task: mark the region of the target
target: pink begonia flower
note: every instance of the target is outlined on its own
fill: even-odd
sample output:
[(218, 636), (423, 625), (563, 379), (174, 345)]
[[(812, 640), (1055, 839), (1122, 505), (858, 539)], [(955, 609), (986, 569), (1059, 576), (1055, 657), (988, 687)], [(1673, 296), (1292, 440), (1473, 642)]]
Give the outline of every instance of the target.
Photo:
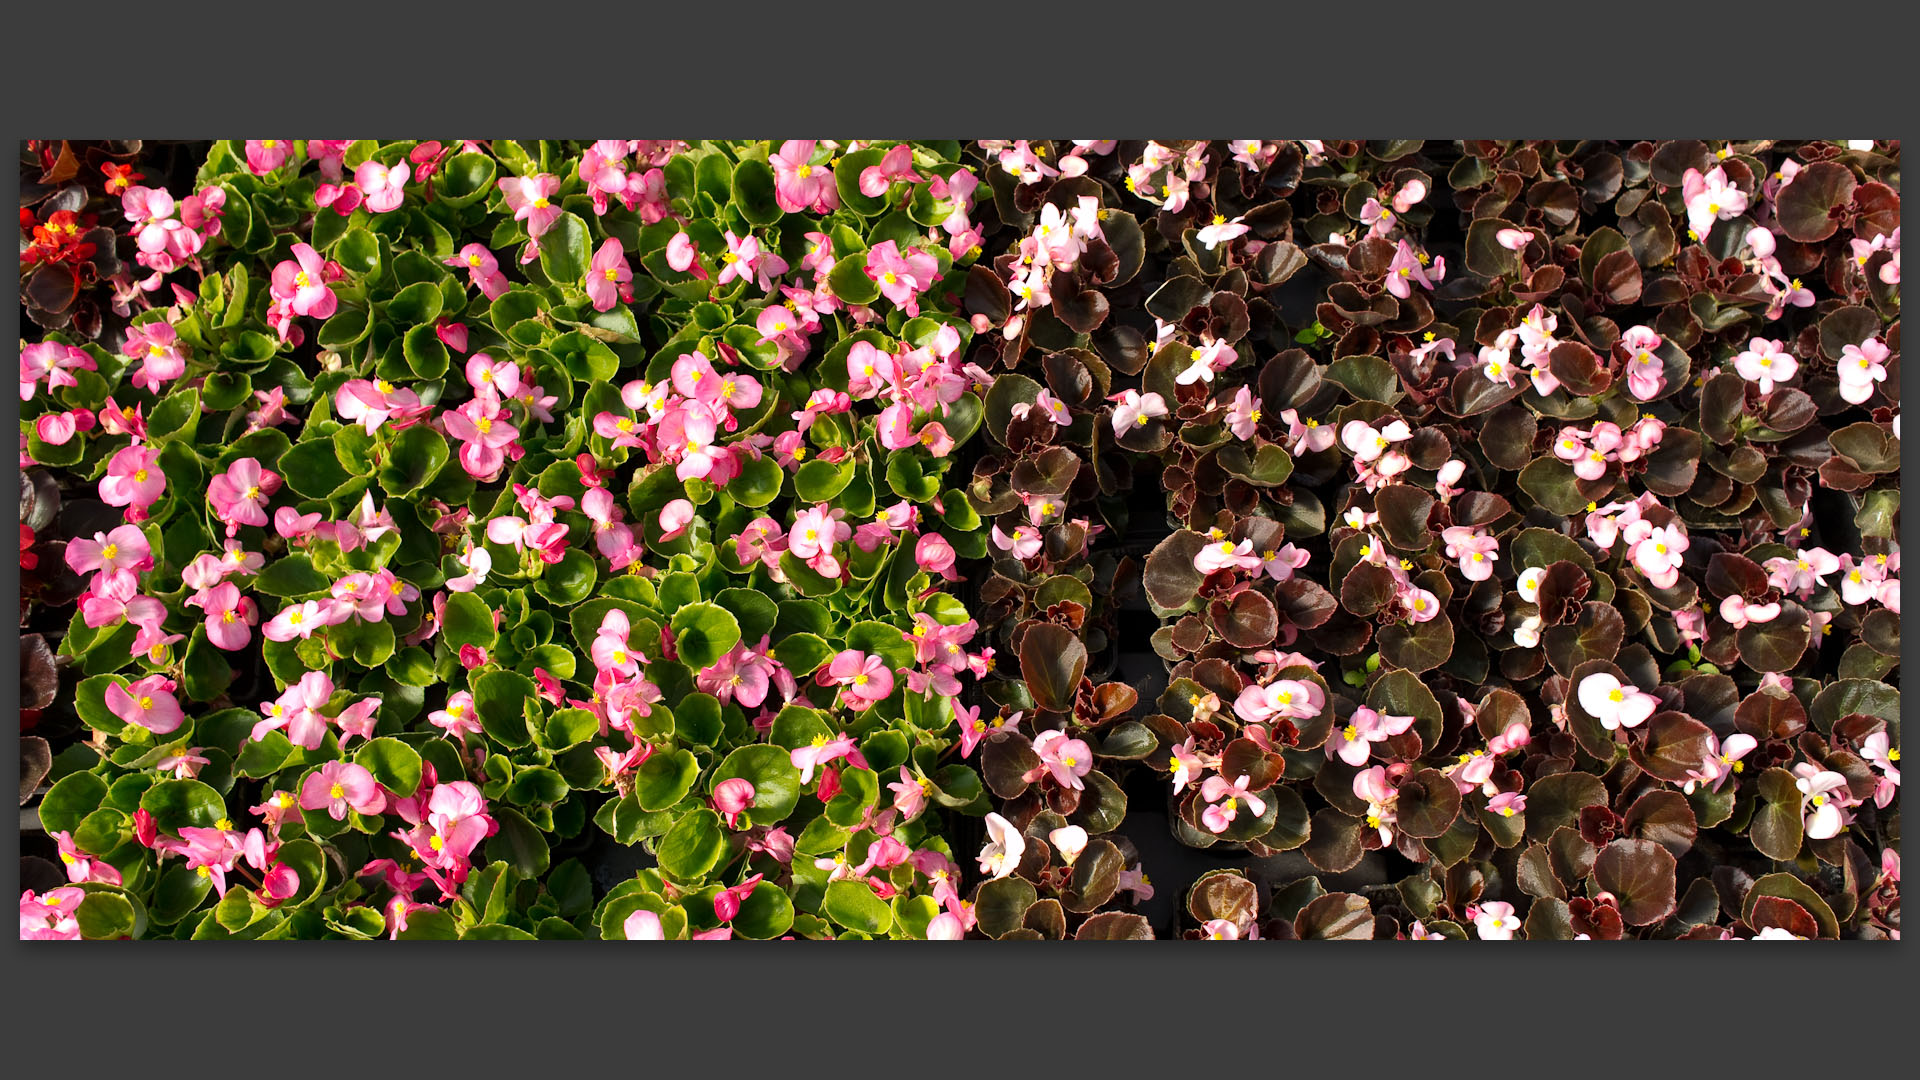
[(1064, 731), (1053, 730), (1039, 733), (1032, 741), (1032, 747), (1040, 760), (1042, 769), (1062, 786), (1074, 790), (1081, 790), (1085, 787), (1081, 779), (1092, 770), (1093, 755), (1088, 744), (1082, 740), (1068, 737)]
[(66, 870), (70, 883), (98, 882), (117, 886), (123, 882), (119, 870), (98, 857), (89, 854), (77, 847), (68, 831), (52, 831), (47, 834), (57, 840), (59, 857)]
[(153, 569), (154, 562), (147, 534), (136, 525), (121, 525), (106, 533), (96, 533), (92, 539), (77, 537), (69, 541), (65, 550), (65, 562), (75, 573), (82, 574), (97, 571), (106, 576), (133, 575)]
[(899, 771), (900, 781), (888, 783), (888, 788), (893, 794), (892, 807), (899, 813), (901, 823), (913, 821), (926, 809), (933, 782), (924, 778), (916, 779), (903, 764)]
[(262, 627), (262, 634), (269, 640), (283, 642), (298, 638), (304, 641), (316, 631), (332, 624), (330, 620), (331, 608), (323, 608), (319, 602), (310, 600), (304, 602), (288, 604)]
[(301, 808), (307, 810), (325, 809), (334, 820), (345, 820), (349, 809), (364, 815), (378, 815), (386, 808), (386, 798), (369, 771), (357, 764), (336, 761), (326, 763), (304, 781), (299, 800)]
[(618, 237), (608, 237), (593, 256), (586, 276), (585, 289), (595, 310), (604, 312), (612, 309), (619, 298), (631, 298), (632, 272), (624, 256), (624, 248)]
[(1168, 407), (1161, 395), (1151, 392), (1143, 394), (1136, 390), (1126, 390), (1107, 399), (1117, 403), (1113, 411), (1112, 422), (1116, 437), (1121, 436), (1150, 419), (1168, 415)]
[(446, 265), (467, 268), (472, 282), (488, 300), (495, 300), (508, 291), (510, 284), (499, 271), (497, 259), (486, 247), (477, 243), (468, 243), (454, 256), (444, 260)]
[(1229, 540), (1224, 540), (1203, 546), (1195, 556), (1194, 565), (1202, 574), (1210, 574), (1222, 570), (1247, 571), (1259, 571), (1263, 563), (1261, 557), (1253, 553), (1253, 542), (1248, 538), (1236, 544)]
[(1239, 804), (1244, 801), (1249, 811), (1256, 817), (1264, 814), (1265, 802), (1248, 791), (1249, 776), (1242, 775), (1230, 784), (1222, 775), (1208, 776), (1200, 790), (1200, 797), (1210, 804), (1202, 814), (1202, 823), (1212, 832), (1222, 834), (1237, 816)]
[(1229, 242), (1251, 231), (1251, 226), (1245, 225), (1243, 217), (1236, 217), (1230, 222), (1222, 215), (1216, 214), (1208, 225), (1198, 230), (1196, 236), (1209, 250), (1213, 250), (1221, 243)]
[[(1240, 940), (1244, 936), (1241, 927), (1231, 919), (1214, 919), (1203, 922), (1201, 928), (1204, 940)], [(1250, 925), (1244, 933), (1245, 940), (1259, 940), (1257, 925)]]
[(979, 743), (992, 734), (1016, 728), (1022, 713), (1016, 713), (1005, 719), (989, 720), (981, 715), (980, 707), (968, 707), (955, 700), (951, 705), (958, 724), (962, 759), (968, 758)]
[(244, 146), (245, 157), (249, 168), (255, 175), (264, 176), (281, 168), (293, 153), (294, 140), (246, 140)]
[[(555, 223), (564, 211), (550, 200), (559, 190), (561, 183), (559, 176), (544, 173), (526, 177), (507, 177), (499, 179), (498, 184), (516, 221), (525, 221), (528, 234), (536, 242)], [(532, 260), (523, 258), (524, 263)]]
[(1671, 588), (1677, 581), (1683, 553), (1689, 548), (1690, 539), (1676, 524), (1654, 528), (1642, 539), (1633, 544), (1631, 556), (1634, 565), (1644, 573), (1656, 588)]
[(837, 578), (841, 575), (841, 564), (832, 553), (832, 547), (851, 538), (853, 528), (842, 519), (846, 511), (820, 504), (800, 512), (787, 536), (787, 550), (796, 557), (805, 561), (824, 577)]
[(366, 208), (375, 213), (383, 213), (398, 209), (404, 198), (404, 186), (410, 174), (410, 166), (404, 163), (389, 168), (373, 160), (366, 160), (355, 168), (355, 185), (364, 193)]
[(1843, 355), (1836, 363), (1841, 398), (1852, 404), (1863, 404), (1873, 396), (1875, 382), (1884, 382), (1888, 374), (1883, 363), (1890, 355), (1889, 347), (1877, 338), (1871, 338), (1857, 345), (1843, 346)]
[(229, 582), (222, 582), (193, 596), (188, 602), (202, 608), (205, 613), (205, 627), (208, 640), (218, 648), (227, 651), (239, 651), (247, 645), (251, 638), (251, 627), (258, 624), (259, 618), (258, 610), (252, 599), (241, 595), (237, 587)]
[(624, 940), (664, 940), (664, 931), (659, 915), (651, 910), (641, 909), (633, 912), (624, 920), (622, 929)]
[(1900, 757), (1900, 749), (1891, 746), (1891, 740), (1887, 731), (1883, 730), (1869, 735), (1860, 745), (1860, 755), (1883, 774), (1876, 782), (1874, 798), (1876, 806), (1884, 809), (1898, 796), (1901, 780), (1898, 764)]
[(1314, 682), (1302, 680), (1280, 679), (1264, 687), (1256, 684), (1247, 686), (1234, 701), (1234, 713), (1245, 723), (1265, 723), (1273, 719), (1309, 719), (1319, 716), (1326, 704), (1325, 692)]
[(83, 936), (77, 920), (77, 908), (87, 895), (86, 891), (76, 886), (54, 888), (41, 896), (30, 889), (23, 892), (20, 903), (20, 940), (82, 940)]
[(1841, 569), (1841, 560), (1824, 548), (1817, 547), (1810, 549), (1798, 549), (1794, 559), (1774, 558), (1767, 560), (1766, 567), (1769, 571), (1769, 585), (1784, 592), (1797, 594), (1803, 598), (1810, 596), (1815, 589), (1826, 586), (1826, 577)]
[(814, 770), (834, 760), (844, 757), (857, 766), (865, 768), (865, 762), (850, 734), (843, 733), (831, 738), (818, 733), (811, 742), (790, 751), (790, 760), (793, 766), (801, 770), (800, 783), (803, 787), (812, 781)]
[(1211, 341), (1191, 349), (1187, 357), (1188, 365), (1174, 378), (1177, 385), (1190, 385), (1196, 382), (1212, 383), (1215, 375), (1231, 366), (1238, 359), (1238, 355), (1231, 345), (1223, 341)]
[(376, 722), (372, 716), (383, 703), (382, 697), (367, 697), (347, 707), (335, 718), (342, 731), (339, 741), (343, 747), (354, 737), (372, 740)]
[(130, 521), (145, 520), (147, 508), (157, 501), (166, 488), (166, 478), (158, 464), (158, 454), (151, 446), (131, 445), (116, 452), (109, 461), (107, 469), (98, 486), (101, 500), (111, 506), (127, 507), (126, 519)]
[(1297, 570), (1305, 567), (1311, 559), (1311, 553), (1288, 542), (1278, 549), (1261, 553), (1261, 571), (1276, 581), (1290, 580)]
[(55, 342), (41, 342), (24, 347), (21, 352), (20, 387), (21, 401), (32, 400), (37, 385), (43, 378), (47, 381), (49, 390), (77, 386), (77, 378), (71, 374), (72, 370), (98, 370), (96, 362), (83, 349)]
[(444, 707), (429, 714), (428, 719), (431, 724), (444, 730), (447, 734), (460, 740), (464, 744), (468, 734), (480, 734), (482, 729), (471, 694), (466, 690), (452, 692)]
[(838, 653), (829, 663), (820, 676), (823, 685), (837, 685), (843, 688), (847, 705), (857, 711), (862, 711), (890, 695), (894, 687), (894, 674), (883, 657), (849, 649)]
[(162, 320), (129, 327), (122, 354), (142, 364), (130, 380), (136, 387), (158, 394), (165, 383), (179, 378), (185, 373), (187, 354), (175, 328)]
[(1848, 797), (1848, 783), (1844, 775), (1801, 762), (1793, 767), (1797, 789), (1801, 792), (1805, 834), (1809, 839), (1826, 839), (1837, 835), (1851, 820), (1842, 801)]
[(1484, 940), (1510, 940), (1521, 926), (1521, 922), (1514, 914), (1513, 904), (1502, 901), (1494, 901), (1478, 905), (1469, 911), (1479, 937)]
[(217, 518), (227, 524), (227, 537), (234, 537), (242, 525), (265, 526), (270, 523), (264, 509), (270, 497), (279, 490), (283, 481), (278, 474), (263, 468), (257, 459), (247, 457), (235, 461), (225, 473), (213, 477), (209, 484), (208, 497)]
[(1402, 238), (1389, 265), (1386, 285), (1387, 291), (1399, 299), (1407, 299), (1412, 291), (1409, 282), (1416, 282), (1430, 292), (1444, 279), (1445, 259), (1431, 258), (1424, 252), (1416, 253), (1408, 241)]
[(926, 940), (961, 940), (965, 937), (966, 929), (959, 916), (943, 911), (936, 915), (928, 924), (926, 931)]
[(910, 319), (919, 315), (918, 295), (932, 287), (938, 276), (938, 265), (933, 256), (913, 247), (902, 253), (894, 240), (889, 239), (876, 245), (866, 253), (864, 271), (876, 283), (887, 300), (903, 310)]
[(157, 674), (146, 677), (123, 686), (117, 683), (110, 684), (105, 691), (104, 702), (109, 711), (124, 723), (140, 727), (155, 735), (166, 735), (179, 728), (184, 721), (184, 714), (172, 691), (176, 689), (176, 684), (165, 676)]
[(354, 210), (360, 207), (364, 200), (364, 193), (358, 185), (350, 182), (343, 185), (328, 183), (320, 183), (315, 190), (313, 197), (317, 206), (323, 209), (331, 209), (338, 215), (343, 217), (350, 216)]
[(1340, 441), (1354, 454), (1357, 461), (1364, 462), (1374, 461), (1386, 453), (1392, 444), (1410, 439), (1413, 432), (1405, 421), (1396, 419), (1377, 429), (1366, 421), (1351, 420), (1340, 429)]
[(1696, 240), (1704, 241), (1717, 220), (1730, 220), (1746, 211), (1749, 197), (1729, 181), (1723, 168), (1716, 166), (1703, 176), (1697, 169), (1689, 168), (1684, 174), (1681, 187), (1691, 233)]
[(914, 558), (919, 567), (948, 581), (957, 581), (962, 579), (955, 569), (958, 559), (957, 553), (948, 540), (938, 532), (930, 532), (921, 536), (915, 547)]
[(726, 888), (716, 895), (713, 902), (713, 907), (716, 917), (723, 922), (729, 922), (738, 915), (743, 902), (754, 890), (763, 879), (763, 875), (755, 874), (737, 885)]
[(1288, 428), (1287, 440), (1289, 451), (1297, 455), (1322, 451), (1332, 446), (1338, 437), (1333, 426), (1323, 425), (1316, 419), (1302, 419), (1295, 410), (1289, 409), (1281, 412), (1281, 420)]
[(752, 806), (757, 793), (751, 782), (741, 778), (730, 778), (715, 786), (713, 801), (714, 809), (722, 816), (729, 828), (735, 828), (740, 814)]
[(1237, 390), (1226, 417), (1226, 423), (1231, 433), (1240, 440), (1250, 440), (1256, 432), (1258, 423), (1261, 417), (1260, 399), (1252, 395), (1249, 387), (1241, 386)]
[(996, 880), (1007, 877), (1017, 869), (1026, 848), (1025, 838), (1008, 820), (996, 813), (989, 813), (984, 820), (990, 838), (978, 856), (979, 871)]
[(1068, 825), (1050, 831), (1048, 835), (1049, 842), (1061, 855), (1066, 866), (1071, 867), (1085, 848), (1088, 841), (1088, 835), (1083, 827)]
[(917, 182), (923, 179), (912, 170), (912, 146), (907, 143), (901, 143), (888, 150), (878, 164), (864, 168), (857, 179), (858, 191), (870, 198), (876, 198), (885, 194), (892, 183), (902, 181)]
[(1576, 690), (1581, 707), (1600, 722), (1608, 731), (1637, 727), (1653, 714), (1659, 704), (1658, 699), (1630, 684), (1623, 683), (1616, 677), (1606, 672), (1597, 672), (1584, 677)]
[(1516, 792), (1502, 792), (1488, 800), (1486, 811), (1510, 818), (1525, 810), (1527, 799), (1526, 795)]
[(1523, 251), (1532, 240), (1532, 233), (1527, 229), (1507, 228), (1498, 230), (1495, 235), (1496, 242), (1502, 247), (1515, 252)]
[(1442, 531), (1441, 537), (1446, 546), (1447, 556), (1458, 560), (1461, 573), (1467, 580), (1476, 582), (1489, 579), (1493, 573), (1493, 562), (1499, 558), (1498, 541), (1490, 535), (1465, 526), (1452, 526)]
[(695, 517), (694, 507), (690, 501), (685, 499), (676, 499), (671, 501), (659, 511), (658, 520), (662, 541), (669, 541), (682, 535)]
[(1798, 369), (1798, 360), (1785, 347), (1784, 342), (1756, 337), (1750, 340), (1746, 349), (1736, 356), (1734, 362), (1735, 371), (1745, 380), (1757, 383), (1762, 394), (1770, 394), (1776, 385), (1793, 379)]
[(995, 523), (990, 532), (990, 538), (995, 547), (1010, 554), (1015, 558), (1024, 561), (1039, 554), (1043, 545), (1041, 535), (1037, 529), (1024, 524), (1016, 526), (1011, 535), (1002, 531), (999, 525)]
[(1018, 402), (1012, 407), (1011, 414), (1016, 419), (1023, 419), (1031, 412), (1037, 412), (1058, 426), (1069, 426), (1072, 422), (1071, 413), (1066, 404), (1053, 396), (1047, 389), (1041, 389), (1033, 403)]
[(1385, 715), (1363, 705), (1354, 711), (1347, 725), (1327, 741), (1325, 749), (1329, 758), (1337, 756), (1348, 765), (1357, 767), (1365, 764), (1371, 755), (1372, 745), (1406, 732), (1414, 722), (1415, 717)]
[(1706, 782), (1712, 791), (1719, 791), (1729, 777), (1744, 770), (1741, 759), (1757, 747), (1757, 740), (1751, 735), (1737, 733), (1727, 737), (1724, 743), (1712, 734), (1708, 735), (1708, 750), (1699, 767), (1688, 772), (1689, 778), (1683, 786), (1683, 793), (1691, 795), (1696, 783)]
[(830, 213), (839, 206), (837, 186), (833, 172), (827, 166), (808, 164), (817, 144), (815, 140), (786, 140), (777, 153), (770, 154), (768, 160), (775, 173), (775, 199), (781, 210), (786, 213), (812, 212), (818, 214)]
[(331, 316), (337, 308), (337, 297), (327, 285), (326, 263), (310, 245), (303, 242), (292, 244), (293, 259), (283, 260), (275, 266), (271, 278), (271, 291), (276, 298), (289, 299), (294, 314), (321, 319)]

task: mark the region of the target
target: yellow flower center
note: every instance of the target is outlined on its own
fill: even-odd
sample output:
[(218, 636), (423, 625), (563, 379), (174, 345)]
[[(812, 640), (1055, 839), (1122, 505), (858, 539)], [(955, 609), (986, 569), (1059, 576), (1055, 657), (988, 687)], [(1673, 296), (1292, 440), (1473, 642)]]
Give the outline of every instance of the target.
[(118, 549), (117, 544), (109, 543), (102, 548), (101, 554), (106, 559), (114, 559), (117, 555)]
[(892, 271), (888, 271), (882, 274), (882, 281), (889, 285), (897, 284), (899, 279), (897, 274)]
[(148, 469), (143, 468), (136, 471), (134, 475), (136, 482), (144, 483), (148, 479), (149, 473)]
[(333, 799), (342, 799), (345, 795), (344, 786), (338, 783), (334, 783), (329, 790), (329, 797)]
[(864, 673), (859, 673), (852, 679), (855, 686), (866, 686), (870, 680), (870, 677)]
[(490, 418), (482, 417), (475, 421), (475, 426), (480, 433), (484, 434), (489, 433), (493, 422)]
[(810, 177), (813, 171), (813, 166), (807, 164), (803, 164), (797, 167), (795, 171), (797, 178), (806, 179)]
[(1514, 807), (1506, 806), (1501, 808), (1500, 813), (1505, 817), (1511, 818), (1515, 813)]
[(211, 869), (207, 866), (203, 865), (196, 868), (196, 872), (200, 877), (207, 878), (211, 878)]
[(243, 497), (248, 500), (257, 499), (260, 495), (260, 489), (257, 485), (248, 488)]
[(153, 708), (153, 698), (150, 696), (142, 696), (138, 702), (139, 707), (144, 710)]
[(536, 196), (532, 201), (532, 206), (537, 209), (544, 209), (549, 207), (550, 203), (544, 196)]
[(1344, 741), (1351, 742), (1358, 738), (1360, 733), (1358, 728), (1353, 725), (1348, 725), (1343, 731)]
[(477, 268), (482, 264), (482, 258), (477, 254), (469, 254), (466, 260), (469, 266)]
[(1624, 689), (1617, 687), (1608, 693), (1608, 699), (1614, 702), (1622, 702), (1625, 698)]
[(430, 838), (429, 845), (434, 851), (438, 852), (444, 848), (444, 840), (438, 834)]
[(1069, 768), (1074, 768), (1077, 764), (1077, 758), (1070, 756), (1061, 758), (1061, 763)]
[(295, 273), (294, 282), (297, 288), (306, 288), (310, 286), (311, 280), (307, 272), (303, 270)]
[(234, 610), (227, 610), (222, 613), (222, 623), (231, 623), (235, 621), (236, 616)]

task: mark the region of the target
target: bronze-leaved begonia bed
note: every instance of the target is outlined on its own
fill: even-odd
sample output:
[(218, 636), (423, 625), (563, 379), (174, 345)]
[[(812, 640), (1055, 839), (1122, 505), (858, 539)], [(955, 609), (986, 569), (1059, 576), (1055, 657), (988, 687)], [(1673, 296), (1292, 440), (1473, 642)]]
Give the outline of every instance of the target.
[(21, 146), (22, 938), (42, 939), (1886, 939), (1899, 937), (1899, 144), (1893, 141), (439, 140), (29, 141)]

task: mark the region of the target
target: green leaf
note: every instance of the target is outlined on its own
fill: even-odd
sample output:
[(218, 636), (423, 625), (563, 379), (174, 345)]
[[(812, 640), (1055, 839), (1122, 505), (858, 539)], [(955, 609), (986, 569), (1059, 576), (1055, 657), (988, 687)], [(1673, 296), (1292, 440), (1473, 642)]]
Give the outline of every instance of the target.
[(296, 493), (312, 499), (324, 499), (354, 478), (340, 464), (331, 439), (312, 439), (295, 445), (282, 456), (279, 466), (288, 486)]
[(534, 591), (557, 607), (567, 607), (578, 603), (590, 596), (598, 580), (598, 565), (596, 560), (585, 551), (576, 548), (567, 550), (560, 560), (546, 566), (542, 576), (534, 584)]
[(176, 833), (183, 827), (215, 827), (226, 815), (225, 804), (218, 792), (206, 784), (194, 779), (169, 779), (157, 782), (140, 797), (140, 808), (150, 813), (161, 830)]
[[(450, 353), (432, 324), (411, 326), (402, 337), (401, 353), (410, 371), (417, 377), (424, 379), (438, 379), (447, 374), (451, 363)], [(408, 287), (412, 289), (431, 289), (437, 297), (438, 289), (425, 282)]]
[(779, 221), (783, 215), (775, 196), (775, 178), (773, 170), (766, 161), (756, 158), (746, 158), (735, 166), (732, 177), (731, 204), (753, 226), (767, 226)]
[(636, 770), (633, 791), (642, 809), (649, 812), (667, 809), (679, 803), (692, 788), (699, 774), (699, 761), (685, 748), (654, 753)]
[(313, 567), (310, 557), (305, 554), (291, 554), (270, 562), (252, 581), (253, 588), (267, 595), (284, 598), (308, 595), (327, 591), (331, 585), (331, 580)]
[(417, 790), (422, 776), (422, 760), (418, 752), (400, 740), (388, 737), (381, 737), (370, 740), (358, 749), (354, 757), (355, 763), (366, 769), (384, 787), (403, 797), (410, 796)]
[(657, 853), (658, 863), (662, 871), (677, 879), (690, 882), (701, 878), (717, 864), (728, 846), (719, 816), (711, 809), (699, 808), (680, 819), (661, 840)]
[(42, 827), (49, 832), (72, 832), (90, 814), (99, 807), (108, 790), (108, 784), (96, 774), (85, 772), (76, 772), (64, 777), (51, 786), (38, 807)]
[(120, 893), (108, 891), (90, 891), (81, 901), (75, 912), (76, 921), (83, 937), (90, 940), (105, 940), (118, 939), (131, 936), (135, 927), (135, 911), (128, 897)]
[(540, 263), (549, 280), (557, 284), (579, 287), (591, 263), (591, 240), (587, 224), (577, 215), (569, 212), (561, 214), (540, 238)]
[(491, 651), (496, 640), (492, 610), (473, 592), (455, 592), (449, 596), (444, 615), (443, 635), (449, 647), (456, 651), (463, 645), (472, 644)]
[(388, 320), (394, 323), (416, 327), (424, 326), (431, 334), (432, 325), (441, 314), (443, 299), (441, 291), (437, 284), (429, 281), (419, 281), (402, 288), (387, 304), (386, 313)]
[(737, 645), (741, 639), (740, 624), (733, 614), (716, 604), (707, 601), (681, 606), (673, 615), (670, 625), (675, 637), (675, 647), (682, 663), (697, 669), (709, 667), (716, 663)]
[(748, 939), (769, 940), (787, 933), (793, 925), (795, 912), (791, 898), (786, 891), (771, 882), (762, 880), (741, 903), (740, 908), (731, 924), (737, 934)]
[(487, 736), (506, 747), (526, 746), (531, 738), (525, 712), (527, 705), (537, 701), (538, 689), (531, 679), (514, 672), (497, 670), (483, 673), (473, 681), (474, 706)]
[(551, 855), (546, 835), (517, 810), (495, 806), (489, 810), (499, 826), (499, 831), (487, 840), (485, 855), (489, 861), (503, 861), (526, 878), (537, 879), (549, 869)]
[(886, 932), (892, 926), (892, 912), (887, 903), (879, 899), (864, 881), (843, 881), (829, 882), (825, 895), (825, 911), (834, 922), (846, 928), (877, 936)]
[(801, 795), (800, 772), (792, 765), (790, 751), (774, 745), (759, 744), (740, 747), (731, 752), (714, 772), (709, 788), (716, 789), (720, 783), (730, 779), (743, 779), (753, 785), (755, 794), (748, 813), (755, 825), (771, 825), (783, 820), (793, 811)]

